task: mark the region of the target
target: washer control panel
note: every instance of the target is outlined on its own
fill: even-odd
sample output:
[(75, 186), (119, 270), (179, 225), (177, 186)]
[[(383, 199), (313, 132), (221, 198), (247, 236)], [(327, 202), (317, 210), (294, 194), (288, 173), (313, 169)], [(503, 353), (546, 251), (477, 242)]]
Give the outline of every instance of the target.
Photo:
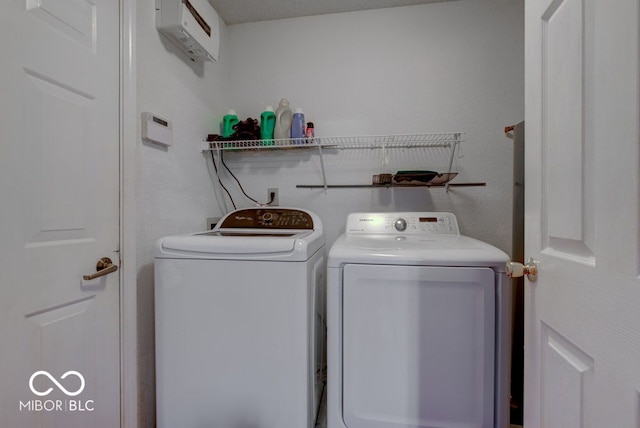
[(227, 229), (233, 228), (254, 229), (314, 229), (313, 219), (310, 214), (304, 211), (300, 210), (284, 208), (266, 208), (251, 208), (238, 210), (225, 217), (219, 227)]
[(353, 213), (348, 216), (346, 230), (346, 234), (417, 234), (422, 235), (435, 234), (442, 234), (459, 235), (459, 230), (456, 218), (454, 214), (446, 212), (398, 212), (394, 213)]

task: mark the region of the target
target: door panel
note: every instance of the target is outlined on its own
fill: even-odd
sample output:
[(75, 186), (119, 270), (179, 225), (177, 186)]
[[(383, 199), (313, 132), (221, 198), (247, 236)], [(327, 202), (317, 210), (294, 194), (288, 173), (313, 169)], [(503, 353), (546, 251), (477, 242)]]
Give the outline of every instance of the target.
[(344, 269), (343, 312), (343, 412), (346, 425), (352, 428), (394, 428), (447, 427), (494, 428), (494, 414), (495, 274), (490, 268), (447, 268), (439, 267), (348, 265)]
[(40, 242), (61, 241), (93, 237), (92, 225), (86, 208), (92, 205), (91, 189), (93, 179), (86, 167), (91, 164), (89, 144), (91, 138), (89, 125), (91, 116), (92, 105), (91, 96), (79, 93), (59, 82), (55, 82), (26, 70), (25, 75), (25, 88), (24, 106), (29, 115), (30, 126), (25, 129), (25, 156), (34, 161), (25, 165), (30, 179), (26, 184), (24, 206), (25, 237), (30, 245)]
[[(0, 132), (0, 196), (4, 202), (0, 236), (0, 340), (4, 345), (0, 357), (0, 377), (4, 380), (0, 391), (0, 425), (22, 427), (114, 427), (120, 425), (120, 289), (118, 272), (92, 281), (83, 281), (82, 276), (96, 272), (97, 261), (106, 255), (119, 265), (119, 6), (115, 1), (83, 1), (24, 0), (0, 3), (0, 56), (4, 59), (0, 71), (0, 117), (4, 118)], [(77, 396), (67, 393), (80, 390)]]
[(581, 259), (588, 263), (593, 263), (593, 253), (590, 244), (593, 240), (592, 224), (586, 222), (591, 218), (586, 212), (585, 195), (590, 191), (585, 180), (585, 164), (584, 111), (583, 42), (584, 36), (582, 0), (563, 0), (552, 3), (542, 16), (542, 37), (543, 125), (544, 189), (545, 194), (544, 224), (546, 247), (568, 257)]
[[(67, 367), (82, 374), (87, 379), (91, 379), (90, 375), (96, 371), (95, 360), (96, 339), (92, 332), (96, 331), (96, 323), (95, 298), (91, 297), (77, 302), (70, 302), (61, 307), (50, 308), (33, 314), (28, 314), (24, 317), (32, 323), (23, 333), (28, 336), (38, 337), (39, 341), (40, 367)], [(48, 412), (42, 418), (44, 426), (66, 426), (82, 428), (91, 425), (92, 419), (89, 411), (79, 412), (71, 419), (62, 412)], [(79, 396), (87, 398), (77, 400), (84, 407), (95, 409), (95, 398), (97, 394), (95, 382), (88, 382)], [(70, 376), (64, 380), (59, 379), (64, 372), (56, 372), (52, 370), (51, 374), (70, 392), (78, 391), (81, 386), (77, 378)], [(47, 377), (41, 375), (34, 379), (34, 384), (37, 391), (45, 391), (51, 387), (55, 387)], [(60, 390), (55, 389), (52, 393), (39, 399), (44, 401), (49, 400), (67, 401), (68, 409), (70, 397)], [(77, 342), (84, 344), (81, 348), (75, 346)], [(74, 347), (74, 352), (70, 353), (67, 347)], [(37, 411), (33, 405), (30, 411)], [(20, 399), (23, 403), (28, 400)]]
[(544, 324), (542, 338), (542, 362), (544, 376), (542, 396), (545, 400), (542, 406), (545, 410), (544, 419), (544, 426), (550, 427), (575, 428), (582, 428), (586, 393), (585, 388), (588, 381), (587, 377), (593, 370), (593, 359), (588, 356), (562, 336)]
[(96, 27), (96, 5), (84, 0), (69, 0), (62, 2), (54, 0), (27, 0), (26, 3), (27, 10), (34, 16), (92, 50), (95, 50), (97, 30)]
[(533, 257), (539, 264), (537, 283), (526, 281), (525, 298), (525, 388), (524, 425), (529, 428), (639, 426), (638, 387), (640, 379), (636, 364), (640, 359), (640, 281), (638, 277), (640, 254), (640, 90), (640, 6), (637, 0), (525, 0), (525, 55), (526, 149), (525, 258)]

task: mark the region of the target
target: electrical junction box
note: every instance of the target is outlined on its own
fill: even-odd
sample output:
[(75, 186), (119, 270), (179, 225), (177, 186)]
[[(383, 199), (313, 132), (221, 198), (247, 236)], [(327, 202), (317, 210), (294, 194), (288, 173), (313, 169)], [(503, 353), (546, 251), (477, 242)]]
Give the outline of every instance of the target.
[(166, 36), (185, 52), (192, 61), (212, 61), (217, 60), (219, 51), (220, 31), (218, 14), (207, 0), (156, 0), (156, 29)]
[(142, 114), (141, 133), (142, 139), (146, 141), (163, 145), (169, 147), (172, 143), (172, 129), (171, 122), (149, 112), (143, 112)]

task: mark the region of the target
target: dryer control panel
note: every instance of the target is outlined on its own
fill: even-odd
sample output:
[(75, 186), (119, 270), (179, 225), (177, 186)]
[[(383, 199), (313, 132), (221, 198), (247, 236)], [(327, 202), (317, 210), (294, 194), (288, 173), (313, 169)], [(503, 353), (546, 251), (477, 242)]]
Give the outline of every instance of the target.
[(439, 234), (459, 235), (459, 230), (456, 217), (453, 213), (443, 212), (395, 212), (393, 213), (353, 213), (348, 216), (346, 230), (346, 234), (416, 234), (420, 235)]

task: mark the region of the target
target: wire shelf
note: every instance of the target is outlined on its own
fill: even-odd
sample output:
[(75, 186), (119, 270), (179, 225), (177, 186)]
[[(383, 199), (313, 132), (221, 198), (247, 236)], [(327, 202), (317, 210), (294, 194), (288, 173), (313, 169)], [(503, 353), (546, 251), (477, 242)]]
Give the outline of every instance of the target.
[(431, 133), (427, 134), (381, 135), (375, 136), (329, 137), (300, 138), (292, 139), (254, 140), (235, 140), (227, 141), (223, 140), (209, 141), (202, 141), (202, 151), (218, 150), (260, 150), (307, 149), (321, 147), (343, 149), (369, 149), (437, 147), (443, 147), (448, 148), (463, 141), (464, 133)]
[[(323, 184), (318, 187), (323, 187), (326, 191), (329, 187), (324, 166), (323, 149), (327, 148), (343, 150), (350, 149), (380, 149), (385, 163), (390, 149), (419, 149), (442, 148), (446, 149), (448, 161), (447, 180), (441, 183), (432, 183), (433, 186), (440, 186), (448, 188), (450, 180), (458, 174), (451, 172), (455, 153), (465, 134), (461, 132), (450, 132), (448, 133), (406, 134), (367, 136), (337, 137), (324, 137), (263, 140), (215, 140), (202, 142), (202, 151), (208, 152), (274, 150), (289, 150), (316, 149), (318, 153), (321, 167)], [(317, 187), (313, 185), (301, 187)]]

